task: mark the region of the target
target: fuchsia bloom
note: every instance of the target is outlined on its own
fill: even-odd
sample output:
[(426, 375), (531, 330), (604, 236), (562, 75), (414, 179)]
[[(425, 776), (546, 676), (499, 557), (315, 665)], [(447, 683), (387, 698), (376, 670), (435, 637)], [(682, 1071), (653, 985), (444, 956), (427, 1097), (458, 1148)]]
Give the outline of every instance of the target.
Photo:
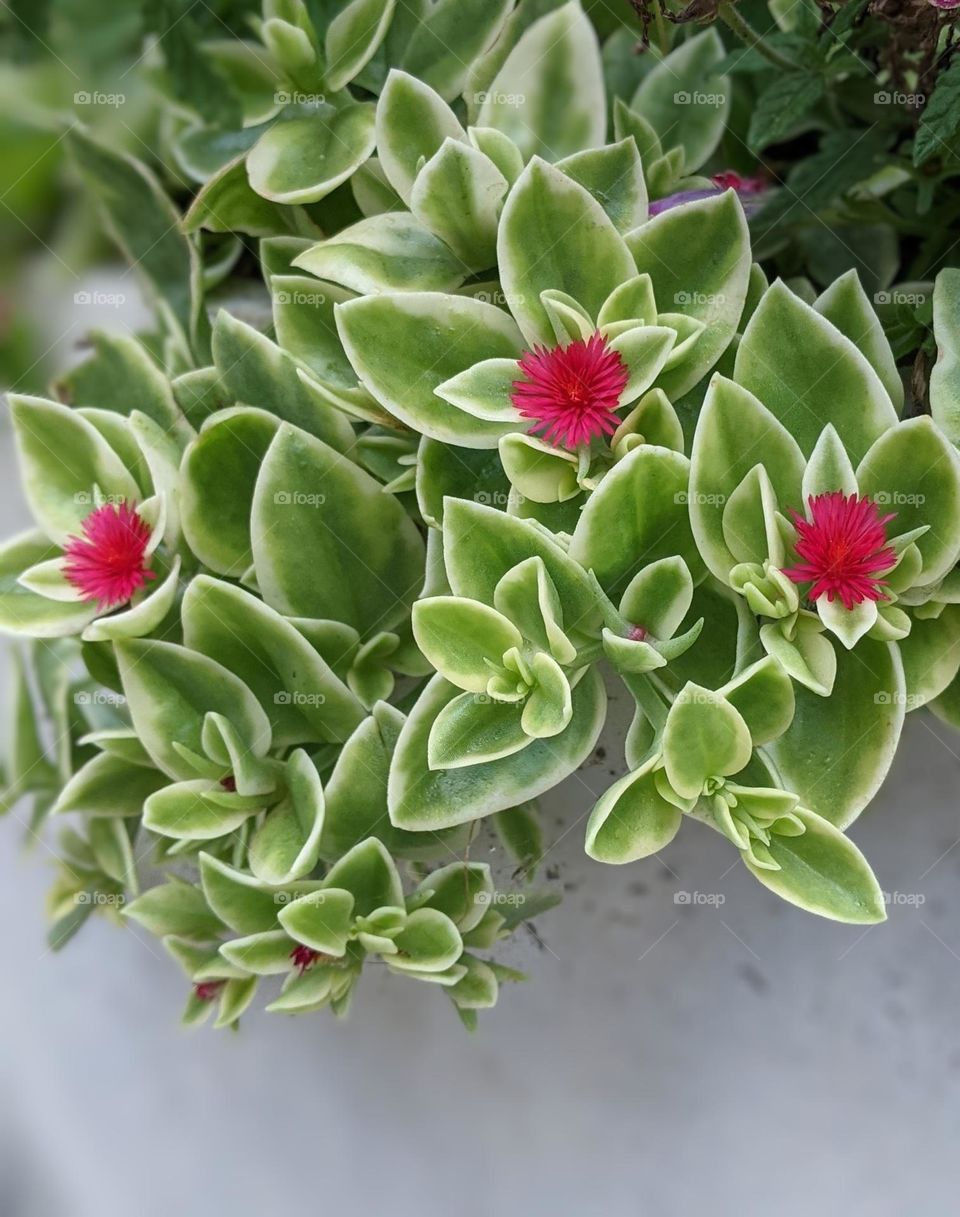
[(302, 944), (298, 944), (289, 955), (301, 976), (316, 962), (321, 958), (321, 953), (310, 948)]
[(523, 417), (535, 421), (531, 433), (543, 432), (545, 438), (556, 447), (574, 448), (615, 431), (621, 421), (615, 412), (628, 380), (628, 370), (619, 353), (609, 348), (604, 337), (597, 332), (588, 340), (576, 340), (567, 345), (550, 349), (539, 346), (524, 354), (518, 365), (527, 379), (515, 381), (512, 387), (511, 400)]
[(146, 565), (146, 548), (150, 538), (150, 528), (134, 508), (125, 501), (117, 505), (107, 504), (96, 509), (87, 516), (82, 525), (83, 537), (70, 537), (65, 547), (64, 575), (86, 600), (97, 601), (103, 611), (125, 603), (156, 574)]
[(208, 1002), (214, 1000), (224, 985), (225, 981), (206, 981), (194, 985), (194, 993), (197, 999), (201, 1001)]
[(810, 521), (791, 510), (799, 535), (796, 552), (802, 563), (784, 571), (795, 583), (812, 582), (808, 597), (814, 601), (825, 593), (830, 603), (839, 597), (847, 611), (866, 600), (878, 601), (886, 598), (882, 590), (884, 581), (876, 577), (894, 565), (897, 554), (887, 543), (885, 526), (897, 513), (880, 516), (877, 504), (870, 498), (835, 491), (808, 498)]

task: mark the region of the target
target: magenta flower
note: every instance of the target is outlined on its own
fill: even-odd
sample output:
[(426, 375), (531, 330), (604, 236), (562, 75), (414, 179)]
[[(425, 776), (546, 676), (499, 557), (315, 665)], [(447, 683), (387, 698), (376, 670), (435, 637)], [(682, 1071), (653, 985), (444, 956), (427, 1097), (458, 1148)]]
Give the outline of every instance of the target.
[(550, 349), (538, 346), (520, 359), (519, 366), (527, 379), (514, 381), (510, 398), (523, 417), (533, 421), (532, 433), (542, 432), (545, 438), (556, 447), (574, 448), (615, 431), (620, 421), (615, 412), (628, 381), (628, 370), (619, 353), (609, 348), (604, 337), (597, 332), (588, 340), (576, 340), (565, 346)]
[(808, 597), (814, 601), (825, 594), (830, 603), (839, 597), (847, 611), (866, 600), (878, 601), (886, 598), (882, 590), (884, 581), (876, 577), (894, 565), (897, 556), (895, 550), (887, 544), (886, 525), (896, 513), (881, 517), (876, 503), (870, 498), (835, 491), (808, 498), (810, 521), (791, 510), (800, 538), (796, 545), (796, 553), (804, 562), (783, 572), (796, 583), (812, 582)]
[(96, 509), (85, 518), (82, 525), (83, 537), (69, 537), (64, 549), (65, 560), (63, 571), (66, 578), (80, 593), (84, 600), (96, 601), (102, 611), (127, 603), (156, 574), (148, 568), (146, 551), (150, 538), (150, 528), (134, 507), (124, 501), (117, 505), (107, 504)]

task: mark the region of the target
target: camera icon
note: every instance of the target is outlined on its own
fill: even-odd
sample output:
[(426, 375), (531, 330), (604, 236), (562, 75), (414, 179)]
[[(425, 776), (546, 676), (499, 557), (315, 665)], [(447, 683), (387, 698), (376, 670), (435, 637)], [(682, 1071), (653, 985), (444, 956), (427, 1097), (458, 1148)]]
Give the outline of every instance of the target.
[(678, 891), (674, 893), (673, 901), (675, 905), (689, 905), (691, 902), (691, 896), (689, 892), (685, 891)]
[(679, 91), (673, 95), (673, 103), (679, 105), (686, 105), (690, 104), (691, 96), (687, 91)]
[(74, 93), (73, 99), (74, 105), (86, 105), (91, 104), (91, 94), (86, 91), (78, 91)]
[(291, 705), (293, 700), (292, 695), (289, 691), (282, 690), (274, 694), (274, 704), (279, 705)]
[(882, 105), (890, 104), (891, 100), (891, 94), (886, 91), (882, 90), (874, 93), (873, 98), (875, 104)]
[(278, 505), (289, 505), (291, 502), (291, 496), (289, 492), (285, 491), (279, 491), (274, 494), (273, 499), (274, 503)]

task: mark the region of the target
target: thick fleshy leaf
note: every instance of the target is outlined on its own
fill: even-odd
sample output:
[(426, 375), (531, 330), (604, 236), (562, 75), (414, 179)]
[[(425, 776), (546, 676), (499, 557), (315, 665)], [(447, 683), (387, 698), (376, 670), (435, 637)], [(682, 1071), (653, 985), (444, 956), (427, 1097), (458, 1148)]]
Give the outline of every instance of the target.
[(353, 918), (355, 901), (351, 892), (335, 888), (329, 888), (304, 895), (279, 909), (279, 921), (283, 928), (292, 938), (314, 950), (338, 958), (345, 953), (348, 936)]
[(493, 901), (494, 887), (489, 865), (482, 863), (467, 863), (455, 862), (431, 872), (420, 882), (414, 897), (418, 907), (427, 907), (439, 910), (449, 917), (463, 934), (469, 933), (482, 921)]
[(367, 916), (379, 908), (403, 906), (404, 902), (400, 876), (390, 855), (383, 844), (375, 838), (370, 838), (354, 847), (330, 869), (324, 881), (324, 889), (343, 888), (353, 895), (355, 901), (354, 916)]
[(363, 634), (387, 629), (404, 616), (422, 581), (424, 550), (419, 534), (396, 497), (383, 493), (380, 484), (332, 448), (297, 428), (284, 424), (278, 431), (263, 462), (254, 495), (251, 522), (252, 543), (257, 580), (265, 600), (280, 612), (295, 616), (332, 619), (353, 626)]
[(764, 466), (781, 506), (800, 505), (801, 484), (804, 468), (803, 456), (796, 442), (785, 428), (754, 396), (732, 381), (715, 375), (707, 392), (698, 421), (691, 454), (689, 508), (692, 530), (700, 552), (712, 574), (726, 583), (737, 559), (728, 546), (723, 530), (724, 507), (744, 478), (759, 462)]
[(509, 315), (493, 305), (471, 298), (433, 293), (413, 292), (358, 299), (339, 306), (336, 311), (338, 327), (345, 349), (364, 386), (383, 406), (407, 425), (435, 440), (472, 447), (495, 447), (500, 436), (515, 428), (515, 424), (484, 422), (447, 403), (434, 392), (435, 388), (482, 360), (492, 358), (517, 359), (522, 351), (522, 336)]
[(536, 503), (553, 503), (564, 502), (580, 495), (581, 489), (578, 480), (578, 462), (576, 454), (554, 446), (536, 437), (519, 433), (514, 433), (500, 438), (499, 451), (503, 469), (512, 484), (520, 494)]
[(635, 141), (630, 137), (600, 148), (585, 149), (563, 159), (557, 165), (566, 175), (587, 189), (599, 203), (621, 233), (631, 231), (647, 219), (647, 190), (640, 158)]
[(173, 935), (201, 942), (217, 938), (224, 928), (221, 922), (209, 905), (202, 890), (175, 877), (166, 882), (149, 889), (131, 903), (124, 906), (123, 913), (158, 937)]
[(782, 777), (784, 786), (798, 794), (804, 805), (817, 807), (818, 813), (843, 829), (860, 814), (877, 792), (892, 763), (902, 727), (906, 701), (902, 663), (895, 645), (862, 639), (853, 651), (838, 649), (836, 679), (831, 697), (824, 698), (802, 687), (796, 688), (796, 709), (790, 729), (770, 746), (770, 753)]
[(347, 418), (306, 391), (298, 375), (296, 361), (263, 334), (222, 310), (215, 323), (213, 337), (213, 354), (224, 388), (236, 403), (260, 408), (313, 434), (340, 452), (347, 452), (354, 445), (354, 434)]
[(637, 274), (629, 250), (607, 213), (590, 193), (559, 170), (536, 156), (526, 168), (511, 191), (504, 206), (498, 237), (498, 260), (503, 291), (527, 341), (554, 346), (554, 331), (539, 294), (546, 289), (561, 290), (576, 299), (593, 318), (616, 286)]
[(829, 697), (835, 682), (837, 671), (836, 649), (823, 631), (823, 624), (818, 616), (802, 613), (790, 637), (786, 636), (780, 621), (760, 626), (760, 635), (764, 649), (780, 663), (793, 679), (820, 697)]
[(478, 502), (447, 499), (444, 526), (444, 556), (447, 574), (455, 594), (492, 604), (497, 585), (507, 572), (530, 557), (541, 558), (559, 596), (563, 608), (565, 629), (587, 631), (598, 621), (600, 614), (595, 587), (578, 561), (561, 547), (547, 530)]
[(743, 335), (736, 354), (734, 379), (753, 394), (790, 430), (805, 454), (810, 455), (825, 425), (832, 422), (852, 460), (860, 461), (871, 444), (898, 420), (895, 409), (877, 373), (852, 341), (778, 280), (766, 291)]
[(605, 716), (606, 699), (602, 683), (595, 672), (588, 672), (573, 691), (573, 718), (566, 730), (548, 740), (536, 740), (514, 756), (461, 769), (430, 772), (427, 762), (428, 736), (440, 710), (458, 694), (456, 688), (436, 676), (420, 696), (401, 733), (390, 774), (389, 801), (391, 822), (399, 827), (420, 830), (448, 827), (500, 811), (543, 793), (575, 769), (593, 750)]
[(253, 835), (249, 848), (248, 863), (252, 872), (265, 883), (281, 884), (306, 877), (317, 865), (324, 814), (324, 795), (318, 772), (314, 764), (302, 749), (297, 749), (290, 756), (283, 772), (287, 790), (285, 798), (268, 813)]
[(673, 789), (685, 799), (699, 796), (708, 778), (729, 776), (740, 772), (750, 760), (753, 745), (747, 723), (736, 709), (719, 694), (689, 682), (677, 697), (668, 715), (663, 736), (664, 761), (667, 775)]
[(423, 81), (448, 101), (455, 100), (463, 90), (471, 65), (496, 39), (511, 8), (512, 0), (436, 0), (417, 23), (401, 57), (399, 66), (406, 72)]
[(877, 373), (898, 413), (903, 409), (904, 389), (894, 356), (879, 319), (861, 283), (856, 270), (852, 269), (836, 279), (813, 303), (814, 310), (826, 318), (858, 348)]
[(376, 144), (379, 160), (387, 179), (405, 203), (409, 205), (414, 181), (422, 163), (431, 159), (447, 138), (466, 141), (466, 133), (451, 109), (435, 90), (427, 84), (406, 72), (392, 70), (389, 75), (376, 108)]
[(750, 665), (717, 691), (740, 713), (746, 723), (755, 746), (766, 744), (779, 737), (786, 731), (792, 721), (795, 708), (794, 688), (789, 676), (777, 660), (770, 655)]
[(312, 203), (322, 199), (348, 178), (372, 153), (375, 145), (374, 108), (370, 103), (360, 103), (337, 110), (327, 107), (311, 115), (277, 122), (262, 135), (247, 156), (247, 170), (250, 182), (256, 192), (268, 200), (286, 204)]
[(904, 668), (907, 710), (913, 710), (944, 693), (955, 677), (960, 666), (960, 606), (949, 604), (937, 618), (923, 620), (914, 618), (909, 635), (898, 642)]
[(933, 323), (937, 346), (937, 360), (930, 374), (929, 393), (932, 416), (953, 444), (960, 444), (960, 270), (951, 268), (941, 270), (935, 282), (933, 297)]
[(110, 501), (126, 500), (136, 504), (142, 494), (132, 474), (111, 446), (88, 420), (69, 407), (40, 398), (11, 395), (10, 400), (11, 414), (25, 494), (35, 518), (51, 540), (62, 544), (69, 536), (80, 534), (82, 522), (96, 506), (95, 487)]
[(114, 644), (123, 687), (137, 733), (158, 768), (175, 778), (190, 779), (198, 776), (173, 745), (180, 744), (194, 753), (203, 755), (201, 739), (204, 716), (211, 711), (223, 714), (241, 733), (247, 747), (257, 756), (265, 755), (271, 741), (269, 720), (249, 689), (237, 676), (209, 658), (172, 643), (130, 640)]
[(205, 779), (194, 779), (168, 785), (148, 797), (144, 806), (144, 827), (157, 834), (177, 840), (192, 841), (213, 840), (235, 831), (258, 809), (246, 805), (244, 800), (236, 800), (232, 807), (203, 797), (217, 792), (225, 793), (218, 783)]
[(443, 517), (443, 499), (448, 494), (482, 503), (507, 505), (510, 485), (496, 450), (458, 448), (424, 437), (419, 446), (417, 468), (417, 497), (421, 513), (428, 524), (439, 527)]
[(492, 667), (499, 667), (506, 651), (523, 645), (522, 636), (513, 624), (497, 610), (477, 601), (454, 597), (434, 597), (418, 601), (413, 607), (413, 624), (414, 636), (421, 650), (434, 667), (448, 680), (467, 692), (482, 693), (486, 690)]
[(663, 374), (658, 384), (673, 402), (694, 387), (717, 362), (735, 334), (745, 302), (750, 274), (751, 258), (749, 234), (743, 210), (734, 191), (728, 190), (718, 195), (664, 211), (628, 235), (627, 242), (638, 272), (651, 275), (660, 312), (679, 312), (705, 325), (688, 358)]
[(482, 152), (461, 141), (447, 138), (436, 154), (426, 163), (417, 176), (411, 195), (411, 210), (457, 257), (462, 265), (475, 272), (495, 267), (497, 226), (501, 207), (509, 187), (508, 181), (494, 162)]
[(19, 580), (25, 571), (44, 563), (62, 561), (62, 551), (39, 532), (31, 532), (12, 538), (0, 547), (0, 632), (46, 639), (78, 634), (97, 616), (97, 606), (91, 603), (52, 599), (28, 590)]
[(462, 940), (455, 924), (448, 916), (436, 909), (422, 908), (414, 911), (407, 918), (403, 928), (394, 941), (398, 953), (386, 956), (386, 963), (395, 971), (404, 971), (435, 973), (443, 972), (458, 960), (463, 950)]
[(319, 654), (292, 624), (256, 597), (236, 586), (200, 574), (193, 580), (184, 597), (181, 611), (185, 645), (217, 661), (244, 681), (258, 699), (271, 721), (274, 743), (281, 746), (303, 741), (343, 741), (365, 716), (360, 703)]
[(601, 58), (595, 31), (579, 4), (573, 0), (531, 24), (523, 33), (483, 94), (476, 123), (503, 131), (517, 144), (526, 160), (536, 155), (556, 161), (579, 150), (603, 144), (606, 126), (606, 113)]
[(525, 706), (519, 703), (497, 701), (487, 696), (464, 693), (449, 702), (439, 711), (430, 732), (427, 755), (427, 761), (431, 770), (451, 770), (499, 760), (511, 756), (528, 746), (532, 738), (523, 721)]
[(696, 576), (703, 570), (691, 535), (687, 507), (688, 461), (681, 454), (662, 448), (642, 445), (618, 463), (589, 498), (578, 522), (570, 548), (570, 556), (587, 569), (592, 569), (608, 595), (620, 596), (639, 569), (661, 558), (676, 555), (682, 556)]
[(237, 934), (246, 935), (276, 931), (279, 911), (301, 894), (318, 889), (318, 883), (311, 881), (302, 881), (278, 888), (265, 884), (246, 871), (240, 871), (205, 853), (199, 855), (201, 881), (206, 901), (219, 919)]
[(277, 274), (270, 277), (273, 318), (279, 345), (323, 381), (344, 388), (356, 387), (356, 376), (343, 350), (335, 325), (334, 306), (352, 297), (352, 293), (336, 284), (328, 283), (319, 284), (308, 276)]
[(494, 593), (494, 605), (517, 626), (525, 638), (563, 664), (573, 664), (577, 652), (563, 631), (564, 614), (559, 595), (542, 559), (535, 556), (523, 561), (506, 573), (496, 586)]
[(326, 60), (325, 83), (331, 92), (339, 91), (358, 74), (376, 53), (387, 33), (397, 0), (353, 0), (334, 17), (327, 29), (325, 41), (325, 56)]
[(295, 260), (296, 265), (322, 278), (338, 283), (358, 293), (367, 294), (405, 290), (417, 291), (448, 290), (458, 286), (468, 274), (468, 268), (450, 248), (414, 216), (404, 212), (387, 212), (360, 221), (310, 249)]
[(181, 483), (181, 509), (184, 534), (194, 554), (214, 572), (238, 578), (249, 569), (253, 561), (250, 539), (250, 513), (255, 483), (264, 457), (280, 424), (278, 419), (264, 410), (240, 407), (221, 412), (211, 418), (184, 454)]
[(255, 237), (267, 237), (288, 231), (293, 226), (293, 216), (279, 204), (264, 198), (250, 185), (246, 167), (246, 153), (243, 153), (219, 169), (203, 186), (194, 198), (182, 222), (184, 232), (194, 233), (202, 229), (213, 232), (242, 233)]
[(857, 475), (861, 493), (876, 499), (884, 513), (895, 512), (897, 517), (886, 527), (889, 534), (900, 534), (925, 525), (930, 528), (914, 541), (923, 559), (922, 575), (918, 582), (931, 583), (941, 578), (955, 566), (960, 556), (960, 533), (956, 524), (960, 516), (960, 460), (956, 451), (930, 417), (921, 416), (900, 423), (878, 438), (858, 466)]
[(670, 843), (679, 829), (684, 815), (660, 795), (656, 787), (655, 770), (660, 758), (654, 756), (646, 765), (620, 778), (598, 800), (587, 823), (585, 849), (587, 854), (598, 861), (616, 864), (632, 862), (656, 853)]
[(840, 490), (846, 495), (859, 495), (859, 489), (855, 472), (838, 434), (832, 424), (828, 424), (820, 436), (811, 454), (803, 475), (802, 485), (801, 504), (795, 508), (799, 511), (805, 509), (811, 497)]
[(727, 54), (717, 29), (711, 28), (679, 44), (645, 75), (631, 101), (631, 108), (651, 124), (660, 136), (664, 148), (681, 147), (684, 153), (684, 171), (693, 174), (712, 154), (721, 139), (729, 110), (731, 90), (729, 78), (716, 72), (717, 67)]
[(850, 924), (872, 924), (886, 920), (884, 896), (868, 863), (856, 846), (826, 819), (809, 811), (799, 809), (794, 813), (804, 824), (805, 832), (798, 836), (772, 835), (769, 851), (779, 870), (756, 867), (745, 853), (743, 861), (758, 880), (784, 899), (811, 913)]
[(98, 754), (76, 771), (60, 792), (52, 810), (54, 814), (76, 812), (88, 816), (139, 816), (142, 812), (145, 799), (167, 783), (167, 778), (156, 770), (133, 764), (105, 752)]

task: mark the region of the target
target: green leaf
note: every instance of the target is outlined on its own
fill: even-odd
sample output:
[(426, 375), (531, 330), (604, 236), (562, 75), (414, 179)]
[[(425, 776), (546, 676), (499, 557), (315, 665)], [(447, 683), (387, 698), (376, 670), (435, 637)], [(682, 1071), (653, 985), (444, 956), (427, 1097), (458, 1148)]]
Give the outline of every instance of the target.
[(806, 831), (800, 836), (772, 836), (769, 851), (779, 870), (756, 867), (747, 855), (743, 855), (745, 865), (758, 880), (784, 899), (812, 913), (849, 924), (872, 924), (886, 920), (884, 897), (867, 861), (853, 843), (824, 818), (798, 807), (794, 814), (802, 820)]
[(930, 529), (914, 541), (923, 559), (922, 575), (916, 582), (933, 584), (955, 566), (960, 556), (960, 539), (956, 523), (960, 515), (960, 458), (954, 448), (929, 416), (921, 416), (898, 423), (879, 437), (866, 454), (856, 471), (861, 493), (875, 499), (886, 514), (887, 505), (896, 517), (886, 528), (900, 534), (926, 525)]
[(367, 916), (379, 908), (403, 906), (404, 901), (401, 881), (394, 862), (383, 844), (374, 837), (357, 844), (329, 870), (324, 881), (324, 890), (343, 888), (350, 892), (355, 900), (354, 915), (360, 917)]
[(837, 656), (837, 673), (832, 695), (826, 698), (801, 687), (796, 689), (796, 709), (790, 729), (769, 747), (785, 787), (799, 794), (802, 804), (815, 806), (820, 814), (840, 828), (846, 828), (871, 801), (890, 769), (902, 728), (906, 700), (902, 663), (895, 645), (862, 639), (854, 651), (840, 650)]
[(152, 173), (142, 162), (127, 154), (107, 147), (79, 126), (73, 126), (65, 139), (76, 160), (86, 189), (99, 206), (105, 228), (128, 262), (144, 278), (178, 323), (184, 335), (189, 335), (195, 322), (191, 300), (191, 279), (196, 270), (196, 254), (187, 238), (180, 230), (180, 216)]
[(778, 280), (766, 291), (743, 335), (736, 354), (734, 380), (755, 395), (793, 434), (804, 453), (810, 455), (825, 425), (832, 422), (853, 461), (859, 461), (873, 441), (898, 422), (895, 409), (879, 377), (855, 345), (833, 325)]
[(617, 864), (632, 862), (656, 853), (670, 843), (679, 829), (683, 818), (682, 813), (658, 793), (655, 777), (660, 758), (653, 756), (647, 764), (617, 780), (601, 797), (593, 808), (587, 825), (585, 849), (588, 856), (602, 862)]
[(0, 546), (0, 629), (6, 633), (41, 638), (52, 638), (79, 634), (97, 613), (96, 605), (52, 600), (28, 590), (18, 579), (22, 573), (39, 563), (57, 560), (62, 557), (61, 550), (37, 531), (18, 535)]
[(593, 572), (609, 596), (620, 596), (639, 569), (661, 558), (679, 554), (697, 574), (701, 568), (691, 533), (687, 505), (688, 462), (680, 453), (647, 445), (637, 448), (616, 465), (590, 497), (580, 516), (570, 548), (570, 557)]
[(204, 779), (195, 779), (169, 785), (151, 795), (144, 804), (144, 827), (157, 834), (177, 840), (192, 841), (214, 840), (238, 829), (258, 808), (248, 806), (246, 800), (237, 799), (232, 805), (226, 806), (203, 796), (214, 794), (226, 795), (219, 783)]
[(393, 971), (442, 973), (458, 960), (464, 948), (460, 934), (452, 920), (440, 911), (430, 908), (422, 908), (414, 911), (407, 917), (404, 927), (394, 940), (398, 953), (386, 956), (386, 962)]
[(523, 32), (481, 97), (475, 93), (475, 101), (481, 102), (476, 124), (495, 128), (509, 135), (527, 160), (537, 155), (554, 160), (605, 142), (606, 112), (601, 59), (596, 34), (579, 4), (573, 1), (539, 18)]
[(440, 148), (417, 175), (411, 195), (411, 209), (418, 219), (442, 240), (464, 265), (475, 272), (496, 266), (497, 224), (503, 200), (509, 188), (507, 180), (493, 161), (481, 151), (458, 140), (447, 138)]
[(822, 72), (812, 73), (795, 71), (776, 74), (757, 98), (750, 122), (747, 141), (751, 150), (758, 151), (789, 136), (824, 95), (826, 80)]
[(175, 877), (148, 890), (123, 909), (124, 915), (131, 918), (157, 937), (172, 935), (198, 941), (204, 941), (217, 938), (223, 930), (223, 925), (209, 906), (202, 890)]
[(795, 708), (794, 688), (789, 676), (777, 660), (768, 655), (747, 667), (718, 691), (738, 712), (746, 723), (755, 746), (766, 744), (780, 737), (789, 727), (793, 719)]
[(135, 817), (142, 813), (145, 800), (156, 791), (166, 785), (167, 779), (155, 770), (131, 763), (105, 752), (96, 755), (75, 772), (60, 792), (52, 810), (53, 814), (75, 812), (88, 816)]
[(711, 28), (679, 44), (644, 76), (631, 102), (631, 108), (651, 124), (661, 138), (664, 149), (678, 146), (683, 149), (685, 173), (693, 173), (711, 156), (721, 138), (730, 108), (730, 81), (715, 71), (724, 56), (723, 42), (716, 29)]
[(937, 360), (930, 373), (929, 388), (931, 415), (954, 445), (960, 443), (960, 269), (942, 269), (936, 278), (933, 295), (933, 327), (937, 345)]
[(459, 285), (468, 274), (468, 268), (454, 252), (416, 218), (405, 212), (387, 212), (360, 221), (310, 249), (295, 260), (295, 265), (321, 278), (339, 283), (355, 292), (369, 294), (405, 290), (449, 290)]
[(512, 0), (436, 0), (417, 23), (398, 64), (404, 71), (426, 83), (448, 101), (457, 98), (463, 90), (471, 65), (496, 39), (511, 8)]
[(202, 728), (205, 714), (218, 711), (239, 729), (247, 747), (257, 756), (265, 756), (271, 741), (269, 720), (249, 689), (238, 677), (209, 658), (172, 643), (131, 640), (114, 644), (120, 675), (134, 725), (141, 740), (157, 767), (176, 779), (196, 778), (196, 774), (173, 745), (179, 744), (202, 756)]
[(247, 156), (247, 171), (252, 188), (261, 196), (274, 202), (289, 204), (311, 203), (322, 199), (347, 179), (372, 153), (376, 143), (374, 129), (374, 107), (368, 103), (359, 103), (337, 110), (327, 106), (311, 115), (277, 122), (262, 135)]
[(466, 692), (482, 693), (486, 690), (491, 674), (491, 664), (499, 666), (505, 653), (512, 648), (523, 646), (523, 637), (508, 619), (494, 609), (476, 601), (446, 596), (418, 600), (413, 609), (413, 624), (414, 636), (421, 650), (437, 671)]
[(700, 796), (707, 778), (724, 777), (738, 773), (747, 765), (752, 754), (752, 743), (749, 728), (740, 713), (722, 695), (688, 682), (678, 695), (668, 715), (663, 734), (664, 762), (668, 779), (674, 790), (685, 799)]
[(376, 53), (387, 33), (395, 8), (395, 0), (353, 0), (333, 18), (327, 29), (325, 41), (325, 56), (327, 63), (324, 82), (331, 93), (340, 90), (357, 75)]
[(354, 433), (348, 421), (342, 414), (325, 403), (321, 404), (305, 389), (298, 375), (295, 360), (263, 334), (222, 310), (216, 319), (213, 335), (213, 355), (224, 388), (234, 402), (262, 409), (313, 434), (340, 452), (347, 452), (354, 445)]
[(376, 108), (376, 147), (381, 166), (388, 180), (404, 202), (409, 206), (413, 184), (422, 163), (431, 159), (447, 138), (466, 141), (466, 133), (450, 107), (429, 85), (405, 72), (391, 70)]
[(436, 528), (440, 526), (443, 518), (443, 500), (447, 494), (483, 503), (506, 503), (510, 489), (510, 483), (505, 475), (496, 450), (455, 448), (423, 436), (418, 452), (416, 489), (419, 507), (425, 521)]
[(902, 411), (904, 399), (903, 383), (892, 351), (877, 314), (863, 288), (856, 271), (852, 269), (835, 280), (814, 302), (813, 307), (854, 343), (875, 370), (898, 413)]
[(934, 89), (924, 109), (914, 143), (913, 156), (914, 164), (920, 166), (936, 155), (949, 159), (955, 138), (960, 130), (960, 65), (955, 61), (943, 72), (935, 77)]
[(600, 678), (592, 671), (587, 673), (573, 691), (573, 717), (567, 729), (548, 740), (536, 740), (513, 756), (460, 769), (430, 772), (427, 760), (428, 738), (439, 712), (458, 694), (455, 687), (436, 676), (423, 692), (401, 731), (390, 775), (389, 800), (391, 822), (398, 827), (420, 831), (448, 827), (503, 810), (544, 793), (583, 762), (595, 746), (605, 715), (606, 699)]
[(539, 294), (546, 289), (562, 290), (581, 304), (595, 318), (605, 300), (620, 283), (636, 274), (629, 250), (604, 210), (589, 192), (558, 169), (535, 156), (512, 188), (503, 210), (498, 238), (498, 259), (504, 294), (528, 343), (554, 344), (554, 330)]
[(11, 413), (25, 493), (34, 516), (51, 540), (62, 544), (69, 536), (80, 534), (82, 522), (96, 508), (95, 487), (111, 501), (126, 500), (134, 504), (142, 497), (138, 485), (115, 451), (88, 420), (66, 406), (39, 398), (12, 395), (10, 399)]
[(339, 957), (344, 955), (354, 911), (354, 897), (349, 891), (331, 888), (305, 894), (281, 908), (279, 914), (279, 920), (284, 929), (293, 939), (323, 954)]
[(425, 547), (415, 527), (396, 497), (384, 493), (379, 483), (321, 441), (287, 424), (282, 424), (266, 454), (255, 489), (251, 520), (252, 543), (258, 584), (265, 600), (280, 612), (295, 616), (330, 619), (352, 625), (364, 635), (387, 629), (405, 616), (422, 581)]
[(464, 693), (448, 702), (439, 712), (430, 731), (427, 753), (427, 762), (431, 770), (450, 771), (497, 761), (515, 755), (530, 744), (532, 735), (526, 728), (523, 715), (526, 707), (518, 703), (497, 701), (487, 696)]
[(914, 619), (908, 636), (900, 640), (898, 645), (904, 668), (907, 706), (908, 710), (916, 709), (944, 693), (955, 677), (960, 666), (960, 606), (948, 605), (936, 619)]
[(677, 312), (703, 323), (705, 328), (693, 346), (690, 356), (660, 377), (658, 384), (673, 402), (694, 387), (715, 364), (736, 333), (746, 297), (750, 274), (751, 258), (749, 234), (743, 210), (734, 191), (729, 191), (662, 212), (628, 235), (627, 242), (638, 272), (650, 274), (660, 311)]
[(250, 873), (237, 870), (209, 854), (201, 853), (199, 857), (201, 880), (206, 901), (222, 922), (237, 934), (244, 935), (258, 934), (277, 930), (279, 911), (301, 894), (316, 890), (318, 885), (314, 882), (303, 881), (276, 888), (263, 883)]
[(194, 198), (182, 222), (183, 231), (188, 234), (203, 230), (219, 233), (243, 233), (256, 237), (268, 237), (288, 231), (292, 226), (292, 215), (280, 205), (262, 197), (251, 187), (246, 166), (246, 152), (220, 168), (203, 186)]
[(448, 498), (445, 505), (444, 534), (444, 557), (447, 574), (454, 594), (492, 604), (499, 581), (518, 564), (532, 557), (540, 557), (559, 595), (567, 631), (588, 631), (598, 623), (600, 614), (595, 587), (578, 561), (564, 550), (546, 529), (483, 504)]
[(472, 447), (494, 448), (501, 435), (515, 428), (515, 424), (484, 422), (458, 409), (436, 395), (435, 388), (486, 358), (518, 359), (522, 349), (522, 336), (508, 314), (495, 306), (472, 298), (422, 292), (363, 297), (341, 305), (336, 310), (337, 325), (346, 351), (365, 388), (392, 414), (420, 433), (437, 440)]
[(635, 141), (629, 137), (600, 148), (585, 149), (565, 158), (557, 164), (557, 168), (586, 189), (599, 202), (620, 233), (626, 233), (644, 222), (647, 217), (647, 190), (640, 158)]
[(181, 512), (184, 534), (193, 553), (214, 572), (238, 578), (251, 567), (253, 560), (250, 538), (250, 514), (255, 484), (265, 455), (280, 425), (279, 419), (263, 410), (240, 407), (219, 412), (210, 418), (184, 455), (181, 478)]
[(271, 720), (274, 744), (280, 746), (309, 741), (342, 742), (364, 718), (363, 706), (295, 627), (256, 597), (238, 587), (201, 575), (192, 581), (184, 597), (181, 610), (185, 645), (216, 661), (246, 682)]
[(336, 327), (334, 311), (336, 305), (352, 298), (352, 293), (332, 283), (319, 284), (312, 277), (289, 274), (274, 274), (270, 279), (274, 326), (279, 346), (323, 381), (344, 388), (354, 388), (357, 383), (357, 378), (342, 347)]

